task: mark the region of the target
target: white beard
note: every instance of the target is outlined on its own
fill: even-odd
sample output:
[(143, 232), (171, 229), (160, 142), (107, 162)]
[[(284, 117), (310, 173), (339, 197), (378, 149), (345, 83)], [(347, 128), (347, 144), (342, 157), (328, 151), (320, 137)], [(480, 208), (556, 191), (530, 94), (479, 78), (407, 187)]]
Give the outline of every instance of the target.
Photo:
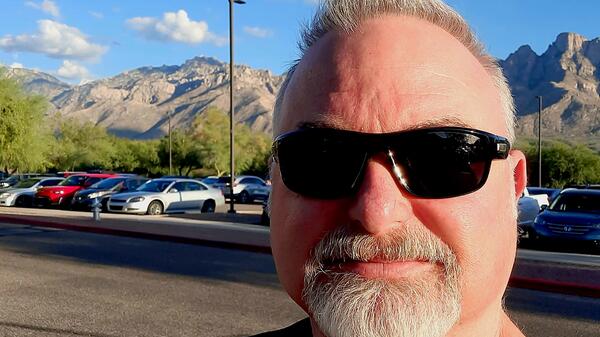
[[(414, 228), (410, 229), (406, 228), (383, 239), (378, 239), (362, 234), (348, 234), (345, 228), (338, 229), (326, 236), (315, 249), (312, 260), (307, 263), (305, 271), (305, 283), (303, 297), (311, 315), (322, 332), (329, 337), (440, 337), (445, 335), (460, 318), (459, 268), (453, 253), (441, 240), (425, 229)], [(421, 277), (408, 277), (404, 279), (367, 279), (357, 274), (328, 270), (323, 261), (351, 260), (366, 261), (375, 257), (383, 257), (390, 260), (422, 259), (436, 264), (435, 272), (429, 273)]]

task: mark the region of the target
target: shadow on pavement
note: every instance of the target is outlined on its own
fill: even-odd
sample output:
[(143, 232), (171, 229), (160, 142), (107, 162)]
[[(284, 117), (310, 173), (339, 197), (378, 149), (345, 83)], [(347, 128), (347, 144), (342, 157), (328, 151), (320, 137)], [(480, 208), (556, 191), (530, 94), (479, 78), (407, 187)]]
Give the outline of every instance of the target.
[[(134, 268), (164, 273), (246, 283), (260, 286), (279, 287), (272, 256), (267, 254), (189, 244), (106, 235), (60, 230), (48, 230), (38, 227), (22, 226), (20, 231), (15, 232), (14, 225), (0, 225), (0, 250), (8, 250), (22, 254), (52, 258), (61, 257), (71, 260), (76, 260), (87, 263)], [(1, 233), (10, 229), (11, 234), (5, 235)]]

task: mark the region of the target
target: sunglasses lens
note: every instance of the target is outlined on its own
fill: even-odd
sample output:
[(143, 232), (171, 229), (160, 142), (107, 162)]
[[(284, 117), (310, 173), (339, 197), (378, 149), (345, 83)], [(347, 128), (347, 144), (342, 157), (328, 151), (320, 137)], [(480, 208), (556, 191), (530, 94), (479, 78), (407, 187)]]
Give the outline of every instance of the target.
[(397, 147), (394, 151), (396, 159), (402, 167), (404, 184), (410, 193), (421, 197), (432, 198), (443, 198), (459, 196), (472, 192), (484, 186), (490, 167), (491, 159), (487, 153), (488, 145), (487, 139), (478, 135), (458, 132), (440, 132), (421, 134)]
[(315, 135), (308, 132), (301, 132), (296, 134), (292, 134), (277, 141), (277, 157), (283, 182), (291, 190), (304, 196), (322, 199), (331, 199), (350, 195), (356, 184), (366, 157), (366, 152), (358, 150), (342, 140), (322, 135)]

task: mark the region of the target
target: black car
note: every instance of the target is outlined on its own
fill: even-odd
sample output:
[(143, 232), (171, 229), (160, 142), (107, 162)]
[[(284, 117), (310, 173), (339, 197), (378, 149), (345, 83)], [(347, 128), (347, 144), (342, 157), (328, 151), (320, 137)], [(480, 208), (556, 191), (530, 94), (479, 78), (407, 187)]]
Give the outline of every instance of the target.
[(86, 189), (76, 192), (71, 203), (71, 208), (77, 210), (91, 210), (97, 198), (102, 205), (102, 209), (106, 210), (109, 197), (113, 194), (117, 193), (130, 192), (135, 190), (150, 179), (137, 176), (124, 176), (105, 179), (93, 185)]

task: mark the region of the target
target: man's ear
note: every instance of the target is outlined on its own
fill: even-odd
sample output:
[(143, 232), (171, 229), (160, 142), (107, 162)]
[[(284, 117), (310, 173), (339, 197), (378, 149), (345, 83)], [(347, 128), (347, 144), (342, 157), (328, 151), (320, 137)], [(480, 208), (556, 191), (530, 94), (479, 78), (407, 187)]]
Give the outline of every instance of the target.
[(517, 150), (511, 150), (509, 155), (510, 163), (514, 175), (515, 193), (515, 199), (519, 199), (523, 193), (527, 183), (527, 175), (526, 160), (525, 156), (521, 151)]

